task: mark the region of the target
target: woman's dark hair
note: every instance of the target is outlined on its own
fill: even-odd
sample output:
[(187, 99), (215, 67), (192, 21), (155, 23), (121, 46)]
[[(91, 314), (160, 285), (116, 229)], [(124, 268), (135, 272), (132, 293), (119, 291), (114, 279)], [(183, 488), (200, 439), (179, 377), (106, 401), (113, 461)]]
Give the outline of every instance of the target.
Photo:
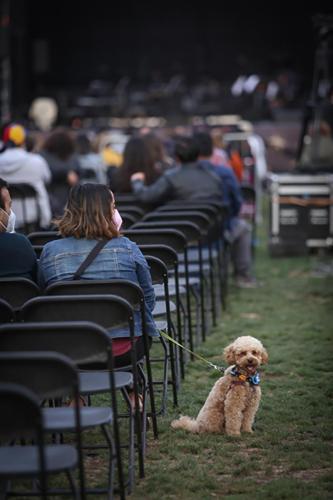
[(53, 222), (58, 227), (60, 234), (64, 237), (72, 236), (76, 238), (97, 239), (111, 239), (119, 236), (119, 232), (113, 220), (113, 212), (115, 207), (113, 194), (106, 185), (91, 183), (86, 183), (82, 185), (78, 184), (71, 188), (63, 216)]
[(58, 128), (53, 131), (46, 139), (41, 149), (53, 154), (62, 160), (66, 160), (71, 157), (75, 150), (75, 144), (68, 130), (62, 128)]
[(175, 139), (175, 144), (174, 153), (176, 158), (183, 164), (195, 162), (198, 158), (199, 152), (198, 148), (193, 139), (194, 138), (183, 136), (176, 136)]
[(117, 171), (115, 177), (115, 190), (122, 192), (131, 192), (131, 183), (130, 181), (131, 175), (137, 172), (145, 172), (145, 184), (148, 185), (152, 184), (159, 176), (155, 168), (155, 163), (153, 155), (142, 137), (132, 137), (126, 144), (123, 155), (123, 162)]

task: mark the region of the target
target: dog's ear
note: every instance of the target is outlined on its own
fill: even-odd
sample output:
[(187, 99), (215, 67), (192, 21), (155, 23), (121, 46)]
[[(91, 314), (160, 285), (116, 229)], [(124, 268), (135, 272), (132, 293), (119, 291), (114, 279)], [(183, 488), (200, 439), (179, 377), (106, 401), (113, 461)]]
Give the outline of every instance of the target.
[(228, 364), (230, 365), (235, 363), (236, 362), (235, 355), (234, 347), (233, 343), (229, 345), (224, 349), (224, 357)]
[(262, 360), (262, 364), (266, 364), (268, 361), (268, 354), (265, 348), (262, 348), (261, 358)]

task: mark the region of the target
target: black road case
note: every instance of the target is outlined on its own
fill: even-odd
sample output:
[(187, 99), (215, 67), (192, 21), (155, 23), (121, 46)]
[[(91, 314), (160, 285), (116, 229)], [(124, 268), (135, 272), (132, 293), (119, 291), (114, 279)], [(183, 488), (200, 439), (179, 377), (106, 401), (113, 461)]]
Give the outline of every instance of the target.
[(270, 201), (270, 226), (269, 251), (272, 256), (287, 255), (298, 255), (307, 253), (312, 248), (327, 248), (333, 246), (333, 175), (316, 175), (270, 174), (269, 179)]

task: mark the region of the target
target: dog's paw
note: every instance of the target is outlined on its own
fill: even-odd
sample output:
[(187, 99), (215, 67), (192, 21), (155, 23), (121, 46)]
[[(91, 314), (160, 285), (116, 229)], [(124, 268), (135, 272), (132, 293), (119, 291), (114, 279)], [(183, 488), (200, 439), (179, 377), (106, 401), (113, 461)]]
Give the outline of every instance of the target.
[(234, 432), (230, 431), (226, 433), (228, 435), (226, 436), (233, 437), (241, 437), (241, 433), (239, 432), (234, 431), (236, 432)]
[(171, 420), (170, 426), (173, 428), (177, 428), (177, 423), (178, 421), (177, 420), (173, 420), (172, 422)]

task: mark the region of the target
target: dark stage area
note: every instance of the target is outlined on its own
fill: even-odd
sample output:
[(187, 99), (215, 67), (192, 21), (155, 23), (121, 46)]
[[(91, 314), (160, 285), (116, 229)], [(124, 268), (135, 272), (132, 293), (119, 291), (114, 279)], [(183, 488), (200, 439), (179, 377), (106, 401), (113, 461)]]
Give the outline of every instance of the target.
[[(298, 12), (289, 12), (276, 6), (260, 11), (253, 8), (231, 8), (209, 2), (196, 6), (186, 2), (181, 4), (170, 3), (149, 5), (144, 3), (130, 2), (122, 3), (97, 1), (93, 4), (61, 1), (51, 4), (38, 0), (31, 2), (24, 0), (3, 0), (1, 4), (1, 55), (2, 59), (1, 74), (2, 95), (8, 94), (9, 104), (2, 97), (2, 120), (9, 112), (14, 119), (26, 119), (30, 104), (35, 97), (43, 96), (54, 97), (59, 107), (59, 119), (67, 123), (76, 118), (162, 116), (181, 120), (196, 114), (202, 115), (238, 113), (251, 120), (275, 118), (275, 108), (299, 109), (307, 98), (311, 85), (315, 50), (318, 42), (318, 28), (314, 22), (314, 16), (321, 14), (328, 17), (330, 9), (323, 9), (317, 2), (315, 7), (303, 8)], [(271, 104), (264, 95), (270, 81), (281, 87), (282, 101)], [(247, 78), (253, 75), (258, 78), (248, 82), (247, 90), (232, 90), (232, 86), (240, 76)]]

